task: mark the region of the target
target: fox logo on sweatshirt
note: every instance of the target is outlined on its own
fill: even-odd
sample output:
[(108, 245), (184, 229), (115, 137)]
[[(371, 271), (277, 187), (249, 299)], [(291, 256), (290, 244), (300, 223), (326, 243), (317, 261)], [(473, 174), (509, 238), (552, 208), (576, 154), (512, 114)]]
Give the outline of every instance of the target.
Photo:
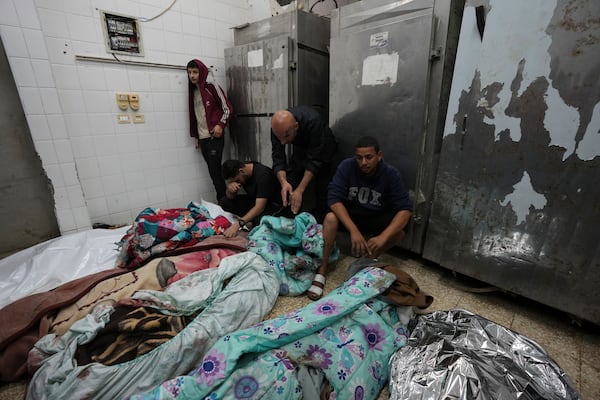
[(380, 199), (383, 194), (368, 187), (350, 187), (348, 194), (348, 200), (352, 201), (352, 200), (356, 199), (359, 203), (364, 205), (369, 204), (375, 206), (381, 206)]

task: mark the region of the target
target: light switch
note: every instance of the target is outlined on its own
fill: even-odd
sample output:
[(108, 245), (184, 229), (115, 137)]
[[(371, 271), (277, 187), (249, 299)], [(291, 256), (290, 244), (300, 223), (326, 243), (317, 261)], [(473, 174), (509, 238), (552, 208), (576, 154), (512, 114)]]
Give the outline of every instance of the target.
[(145, 122), (144, 115), (145, 114), (133, 114), (133, 122), (136, 123), (143, 123)]
[(116, 93), (117, 104), (118, 104), (119, 109), (123, 110), (123, 111), (127, 109), (129, 105), (129, 95), (126, 93)]
[(131, 122), (131, 119), (129, 114), (118, 114), (117, 116), (117, 120), (119, 124), (127, 124)]
[(139, 108), (139, 95), (137, 94), (129, 94), (128, 97), (129, 104), (132, 110), (137, 111)]

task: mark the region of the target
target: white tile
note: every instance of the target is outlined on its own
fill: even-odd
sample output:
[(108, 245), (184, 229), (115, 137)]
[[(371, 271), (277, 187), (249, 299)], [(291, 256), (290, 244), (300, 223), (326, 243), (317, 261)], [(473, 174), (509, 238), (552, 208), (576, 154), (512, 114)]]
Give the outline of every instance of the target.
[(18, 27), (3, 25), (0, 28), (0, 36), (1, 36), (5, 52), (8, 57), (17, 57), (28, 58), (29, 56), (27, 49), (25, 40), (21, 29)]
[(60, 166), (65, 185), (66, 186), (79, 186), (80, 184), (75, 165), (75, 163), (61, 163)]
[(43, 115), (27, 115), (26, 117), (29, 127), (32, 138), (35, 141), (50, 140), (52, 138), (49, 126), (45, 116)]
[(171, 94), (168, 92), (154, 92), (152, 98), (153, 102), (153, 106), (156, 111), (163, 112), (167, 112), (172, 111)]
[(127, 134), (125, 135), (118, 135), (116, 138), (116, 147), (113, 143), (113, 152), (117, 152), (120, 154), (132, 153), (136, 153), (139, 149), (139, 147), (137, 139), (137, 135), (133, 134)]
[(85, 108), (88, 113), (110, 113), (112, 110), (112, 103), (116, 102), (114, 94), (104, 91), (83, 91), (83, 96), (85, 104)]
[(104, 77), (107, 89), (110, 91), (119, 92), (128, 92), (130, 87), (128, 79), (127, 72), (126, 68), (110, 68), (106, 67), (104, 71)]
[(91, 222), (88, 211), (86, 205), (76, 208), (72, 210), (75, 221), (76, 226), (79, 231), (89, 229), (91, 229)]
[(43, 32), (38, 29), (23, 29), (22, 31), (26, 44), (29, 55), (31, 58), (40, 59), (47, 59), (48, 55), (44, 39)]
[(72, 137), (70, 140), (74, 157), (78, 159), (81, 158), (86, 158), (95, 156), (92, 138), (89, 136), (85, 136), (81, 137)]
[(35, 3), (38, 8), (45, 8), (58, 11), (64, 11), (64, 0), (35, 0)]
[(33, 0), (20, 0), (15, 2), (15, 5), (21, 27), (28, 28), (36, 29), (40, 29), (40, 24), (38, 20), (36, 8)]
[(204, 17), (209, 19), (213, 19), (213, 21), (215, 17), (215, 13), (214, 0), (198, 0), (198, 4), (199, 14)]
[(40, 92), (37, 88), (23, 87), (19, 89), (19, 93), (24, 110), (26, 114), (44, 114), (45, 108), (40, 97)]
[(164, 33), (165, 41), (165, 45), (169, 52), (183, 53), (185, 50), (183, 39), (184, 38), (182, 33), (165, 31)]
[(140, 189), (136, 190), (133, 190), (127, 193), (129, 200), (130, 207), (141, 210), (147, 207), (148, 203), (148, 195), (145, 189)]
[(66, 15), (64, 12), (60, 12), (52, 10), (41, 8), (37, 9), (41, 26), (45, 36), (48, 36), (56, 38), (68, 38), (69, 36), (67, 25)]
[(77, 72), (77, 67), (73, 65), (60, 65), (58, 64), (53, 66), (53, 72), (55, 84), (57, 89), (80, 89), (80, 85)]
[(103, 186), (101, 178), (93, 178), (89, 179), (81, 179), (82, 188), (84, 192), (85, 198), (88, 199), (103, 197), (105, 195)]
[(151, 90), (155, 92), (162, 91), (168, 91), (170, 87), (170, 82), (169, 75), (165, 73), (155, 72), (150, 72), (150, 86)]
[(89, 90), (106, 90), (106, 85), (104, 77), (104, 69), (101, 67), (78, 64), (77, 66), (79, 81), (82, 89)]
[(66, 187), (55, 187), (54, 194), (55, 206), (57, 210), (67, 210), (71, 209), (68, 197), (68, 193)]
[(198, 2), (195, 0), (186, 0), (182, 2), (181, 3), (181, 9), (182, 13), (185, 17), (185, 15), (197, 16), (199, 15)]
[[(94, 8), (93, 4), (89, 1), (73, 0), (64, 0), (64, 9), (69, 11), (71, 13), (76, 14), (82, 16), (87, 16), (91, 17), (94, 16)], [(107, 1), (103, 0), (99, 2), (106, 5)]]
[(41, 98), (41, 103), (43, 104), (43, 108), (46, 114), (62, 114), (62, 110), (60, 104), (57, 91), (55, 88), (40, 88), (38, 98)]
[(188, 34), (195, 35), (199, 36), (201, 31), (200, 27), (202, 20), (196, 15), (184, 14), (182, 17), (182, 32)]
[(64, 124), (68, 133), (68, 137), (74, 138), (75, 137), (86, 136), (90, 136), (88, 117), (86, 113), (76, 113), (74, 114), (64, 114)]
[[(165, 185), (167, 196), (167, 200), (172, 201), (176, 201), (179, 203), (170, 203), (174, 205), (171, 207), (181, 207), (185, 205), (179, 200), (183, 198), (183, 191), (181, 185), (173, 183), (169, 184)], [(180, 205), (175, 205), (175, 204), (179, 204)]]
[(77, 186), (68, 186), (67, 188), (67, 192), (69, 200), (72, 209), (73, 208), (83, 207), (85, 206), (85, 202), (84, 200), (82, 191), (80, 185), (75, 185)]
[(166, 192), (164, 186), (153, 186), (155, 187), (150, 187), (146, 189), (146, 190), (148, 194), (149, 205), (153, 205), (160, 204), (166, 201)]
[(117, 143), (115, 135), (103, 135), (97, 136), (92, 137), (95, 154), (99, 157), (110, 156), (116, 154), (117, 150)]
[(90, 134), (95, 135), (114, 134), (115, 132), (113, 121), (116, 117), (115, 114), (109, 113), (102, 113), (98, 114), (88, 114), (88, 117), (90, 125)]
[(66, 186), (65, 183), (60, 166), (61, 165), (55, 164), (45, 165), (44, 169), (48, 177), (51, 181), (53, 187), (55, 191), (59, 188), (63, 188)]
[(38, 142), (34, 142), (36, 150), (40, 157), (44, 166), (58, 163), (56, 152), (52, 141), (40, 141)]
[(2, 0), (4, 1), (0, 1), (0, 25), (8, 25), (19, 26), (19, 22), (17, 13), (14, 5), (12, 1)]
[(81, 179), (85, 179), (96, 178), (100, 176), (100, 172), (97, 161), (96, 157), (90, 157), (86, 158), (76, 158), (76, 167), (77, 173)]
[[(188, 99), (188, 94), (187, 90), (185, 91), (171, 93), (171, 102), (173, 111), (177, 112), (182, 113), (188, 110), (189, 106)], [(189, 121), (189, 118), (186, 120)]]
[(101, 177), (107, 176), (116, 175), (121, 173), (121, 168), (118, 155), (108, 155), (110, 156), (97, 157), (98, 164), (100, 171)]
[(75, 64), (75, 58), (71, 48), (71, 41), (66, 39), (50, 37), (46, 36), (45, 38), (47, 51), (49, 60), (51, 64)]
[(146, 92), (150, 90), (150, 83), (148, 73), (147, 71), (134, 70), (127, 71), (131, 89), (132, 92)]
[(174, 121), (173, 114), (172, 112), (159, 112), (161, 113), (157, 113), (157, 116), (156, 127), (158, 131), (163, 131), (170, 130), (173, 125)]
[(59, 114), (54, 114), (50, 115), (46, 115), (46, 120), (48, 124), (50, 132), (52, 139), (65, 139), (69, 137), (63, 116)]
[(137, 152), (138, 153), (122, 154), (119, 155), (119, 159), (122, 170), (125, 173), (135, 173), (143, 170), (143, 166), (140, 161), (141, 157), (141, 153)]
[[(129, 199), (126, 192), (125, 192), (122, 187), (118, 190), (111, 194), (107, 193), (106, 200), (109, 213), (118, 213), (126, 211), (130, 209)], [(110, 182), (107, 186), (111, 186)]]
[(215, 39), (217, 36), (216, 31), (217, 33), (216, 26), (217, 22), (213, 19), (205, 18), (201, 17), (199, 18), (200, 36), (207, 38), (211, 38)]
[(154, 110), (153, 93), (149, 92), (141, 92), (140, 94), (139, 92), (140, 100), (140, 110), (146, 113), (150, 112)]
[(202, 38), (201, 44), (202, 52), (203, 53), (201, 53), (203, 57), (223, 57), (223, 55), (220, 55), (220, 50), (217, 45), (217, 40), (212, 38)]
[(140, 9), (139, 4), (135, 3), (132, 1), (123, 1), (121, 0), (116, 3), (117, 7), (113, 10), (115, 10), (117, 14), (122, 14), (128, 16), (135, 16), (140, 15)]
[(90, 218), (94, 219), (103, 217), (108, 215), (108, 208), (106, 204), (106, 199), (103, 197), (99, 197), (94, 199), (86, 199), (87, 207), (89, 214)]
[(57, 157), (59, 163), (72, 163), (74, 160), (72, 148), (69, 140), (54, 140), (54, 146), (56, 151)]
[(143, 44), (145, 52), (152, 50), (159, 51), (165, 51), (165, 42), (164, 31), (161, 29), (156, 29), (148, 28), (144, 27), (143, 34)]
[(182, 32), (182, 17), (180, 12), (172, 11), (172, 9), (162, 15), (163, 23), (163, 27), (165, 31), (180, 33)]
[(50, 65), (50, 64), (47, 60), (37, 59), (31, 59), (31, 64), (34, 71), (34, 75), (37, 82), (37, 86), (41, 88), (51, 88), (55, 87), (54, 79)]
[(64, 113), (81, 113), (85, 112), (85, 104), (83, 100), (83, 96), (81, 90), (66, 90), (59, 89), (58, 92), (62, 109)]
[(71, 210), (57, 210), (57, 219), (61, 233), (61, 234), (65, 234), (69, 232), (74, 231), (76, 228), (75, 220), (73, 214)]
[(97, 23), (97, 21), (92, 18), (74, 14), (67, 14), (66, 18), (67, 22), (67, 27), (71, 38), (75, 38), (79, 41), (88, 42), (96, 42), (97, 40), (96, 32), (95, 28)]
[(144, 171), (132, 171), (125, 169), (124, 177), (126, 186), (128, 190), (138, 190), (145, 189), (146, 185), (146, 179)]

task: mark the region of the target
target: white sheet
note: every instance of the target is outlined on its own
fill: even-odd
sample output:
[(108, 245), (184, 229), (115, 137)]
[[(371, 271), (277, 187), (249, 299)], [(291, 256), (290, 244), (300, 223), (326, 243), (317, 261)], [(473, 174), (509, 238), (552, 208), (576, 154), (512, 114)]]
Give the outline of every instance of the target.
[[(0, 308), (24, 297), (53, 289), (69, 281), (88, 275), (109, 269), (114, 267), (118, 252), (116, 244), (131, 226), (127, 226), (116, 229), (94, 229), (61, 236), (33, 246), (0, 260)], [(212, 218), (222, 214), (232, 221), (234, 220), (232, 214), (226, 212), (217, 204), (202, 200), (201, 204), (206, 207)]]

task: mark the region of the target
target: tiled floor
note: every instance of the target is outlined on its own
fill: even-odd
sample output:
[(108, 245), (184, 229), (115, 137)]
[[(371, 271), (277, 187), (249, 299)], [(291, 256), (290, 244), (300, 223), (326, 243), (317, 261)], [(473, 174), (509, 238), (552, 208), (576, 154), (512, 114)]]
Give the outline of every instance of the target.
[[(434, 303), (425, 312), (455, 308), (463, 308), (511, 329), (535, 341), (542, 346), (566, 373), (584, 400), (600, 400), (600, 327), (585, 323), (580, 326), (576, 324), (565, 314), (523, 298), (499, 291), (476, 293), (472, 291), (485, 285), (454, 274), (450, 271), (417, 258), (411, 254), (395, 249), (381, 257), (380, 261), (388, 262), (401, 267), (412, 276), (423, 290), (434, 296)], [(355, 259), (351, 257), (342, 257), (329, 272), (325, 292), (331, 291), (346, 279), (346, 268)], [(306, 305), (310, 301), (304, 296), (298, 297), (280, 297), (267, 319)], [(23, 397), (24, 383), (0, 386), (0, 400), (18, 399)], [(389, 393), (385, 388), (379, 396), (380, 400), (388, 398)]]

